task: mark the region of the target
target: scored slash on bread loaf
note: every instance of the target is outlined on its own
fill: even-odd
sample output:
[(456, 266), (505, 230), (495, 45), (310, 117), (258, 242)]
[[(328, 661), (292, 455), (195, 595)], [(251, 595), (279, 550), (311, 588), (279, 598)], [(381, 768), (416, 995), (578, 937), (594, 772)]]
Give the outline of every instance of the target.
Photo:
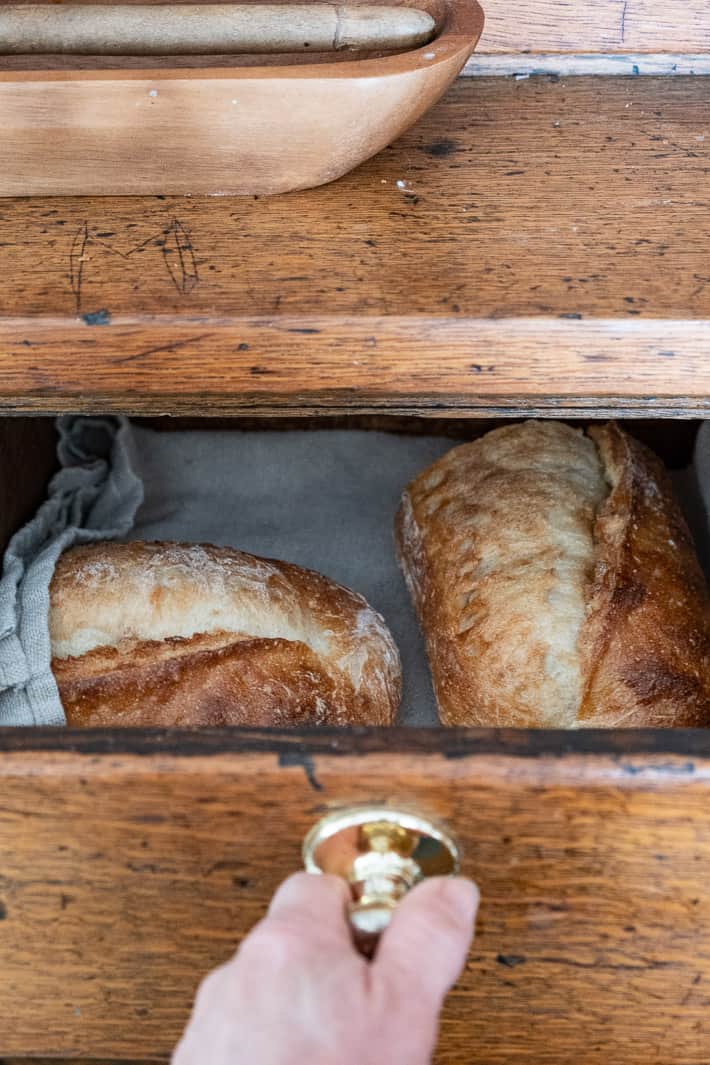
[(441, 720), (450, 725), (537, 727), (693, 726), (710, 724), (710, 621), (707, 589), (688, 532), (659, 459), (614, 424), (581, 431), (555, 422), (529, 422), (497, 429), (473, 443), (453, 449), (416, 478), (404, 493), (396, 528), (400, 561), (424, 630)]
[(181, 725), (392, 724), (400, 697), (400, 671), (398, 651), (381, 617), (361, 597), (318, 574), (287, 563), (263, 559), (232, 549), (201, 545), (138, 543), (104, 543), (74, 548), (60, 557), (50, 589), (50, 631), (53, 669), (69, 724), (84, 726), (125, 725)]
[(674, 498), (667, 472), (657, 456), (614, 424), (589, 429), (611, 489), (599, 512), (595, 525), (595, 569), (580, 646), (580, 655), (585, 685), (578, 721), (581, 726), (710, 726), (710, 604), (705, 579), (696, 556), (691, 534)]

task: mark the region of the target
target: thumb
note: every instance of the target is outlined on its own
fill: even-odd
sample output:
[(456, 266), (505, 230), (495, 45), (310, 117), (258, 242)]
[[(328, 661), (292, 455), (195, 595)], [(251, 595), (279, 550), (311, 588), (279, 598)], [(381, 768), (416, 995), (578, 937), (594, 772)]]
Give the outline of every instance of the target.
[(456, 878), (432, 878), (414, 888), (398, 905), (379, 943), (374, 963), (379, 977), (389, 984), (404, 981), (410, 989), (415, 982), (424, 997), (434, 1002), (438, 1010), (445, 996), (462, 971), (473, 935), (475, 919), (479, 902), (479, 891), (471, 880)]

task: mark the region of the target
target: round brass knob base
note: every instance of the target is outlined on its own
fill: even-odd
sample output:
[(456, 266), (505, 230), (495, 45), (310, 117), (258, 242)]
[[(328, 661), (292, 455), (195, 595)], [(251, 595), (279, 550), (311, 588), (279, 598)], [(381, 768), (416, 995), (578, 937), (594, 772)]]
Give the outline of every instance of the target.
[(304, 840), (303, 851), (304, 866), (308, 872), (339, 875), (349, 883), (352, 896), (350, 911), (351, 922), (356, 933), (365, 937), (377, 937), (386, 927), (399, 900), (418, 882), (426, 877), (452, 875), (458, 871), (460, 855), (458, 845), (442, 827), (413, 812), (381, 806), (354, 806), (330, 813), (314, 826)]

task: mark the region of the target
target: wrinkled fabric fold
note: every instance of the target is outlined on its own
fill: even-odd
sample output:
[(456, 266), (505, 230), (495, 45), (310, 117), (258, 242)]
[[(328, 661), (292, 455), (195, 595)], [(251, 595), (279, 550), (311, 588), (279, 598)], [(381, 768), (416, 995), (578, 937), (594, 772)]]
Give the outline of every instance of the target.
[(65, 725), (65, 718), (51, 669), (51, 651), (48, 625), (50, 584), (57, 559), (64, 550), (76, 544), (124, 536), (130, 529), (143, 498), (142, 480), (135, 473), (130, 425), (126, 419), (65, 416), (57, 420), (59, 471), (49, 484), (48, 496), (31, 521), (14, 535), (5, 553), (0, 588), (0, 726)]

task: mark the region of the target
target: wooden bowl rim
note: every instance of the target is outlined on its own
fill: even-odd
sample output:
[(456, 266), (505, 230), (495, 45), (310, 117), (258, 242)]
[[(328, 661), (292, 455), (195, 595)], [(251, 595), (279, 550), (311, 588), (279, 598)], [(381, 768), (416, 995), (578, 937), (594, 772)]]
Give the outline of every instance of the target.
[(478, 0), (445, 0), (445, 19), (439, 34), (427, 45), (391, 56), (359, 59), (334, 63), (308, 63), (285, 66), (271, 65), (244, 67), (157, 68), (73, 70), (0, 71), (0, 83), (111, 81), (148, 81), (152, 82), (210, 80), (232, 81), (237, 80), (287, 80), (366, 79), (399, 76), (421, 71), (430, 71), (464, 52), (469, 56), (474, 50), (483, 32), (485, 13)]

